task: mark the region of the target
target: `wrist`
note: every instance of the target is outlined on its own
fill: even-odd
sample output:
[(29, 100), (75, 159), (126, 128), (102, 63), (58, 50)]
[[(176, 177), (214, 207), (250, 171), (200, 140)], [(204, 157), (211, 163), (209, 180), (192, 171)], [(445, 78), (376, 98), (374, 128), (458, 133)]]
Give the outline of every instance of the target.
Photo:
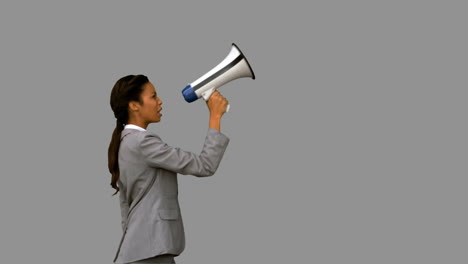
[(220, 114), (211, 114), (210, 112), (210, 120), (217, 120), (221, 119), (222, 115)]
[(219, 117), (214, 116), (210, 116), (209, 123), (209, 127), (214, 129), (220, 131), (220, 127), (221, 119), (220, 115)]

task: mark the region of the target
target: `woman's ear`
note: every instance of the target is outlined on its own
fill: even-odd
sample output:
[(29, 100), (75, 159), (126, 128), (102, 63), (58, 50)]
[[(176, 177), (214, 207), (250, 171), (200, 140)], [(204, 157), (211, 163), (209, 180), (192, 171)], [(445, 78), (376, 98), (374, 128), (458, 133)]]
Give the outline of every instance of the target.
[(140, 107), (139, 103), (134, 101), (130, 101), (129, 104), (129, 110), (132, 111), (136, 112), (139, 111)]

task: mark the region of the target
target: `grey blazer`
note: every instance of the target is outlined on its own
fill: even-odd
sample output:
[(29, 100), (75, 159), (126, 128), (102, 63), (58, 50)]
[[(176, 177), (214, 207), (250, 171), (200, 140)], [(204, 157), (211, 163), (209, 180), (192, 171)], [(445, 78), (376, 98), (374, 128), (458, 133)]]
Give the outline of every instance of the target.
[(120, 189), (120, 203), (123, 234), (113, 262), (120, 264), (131, 262), (167, 253), (177, 255), (181, 254), (185, 247), (185, 237), (183, 223), (178, 200), (178, 188), (177, 173), (184, 175), (192, 175), (200, 177), (211, 176), (216, 172), (229, 142), (229, 138), (218, 130), (209, 128), (207, 134), (202, 151), (199, 155), (170, 146), (163, 142), (154, 132), (131, 129), (122, 130), (119, 158), (120, 177), (117, 183)]

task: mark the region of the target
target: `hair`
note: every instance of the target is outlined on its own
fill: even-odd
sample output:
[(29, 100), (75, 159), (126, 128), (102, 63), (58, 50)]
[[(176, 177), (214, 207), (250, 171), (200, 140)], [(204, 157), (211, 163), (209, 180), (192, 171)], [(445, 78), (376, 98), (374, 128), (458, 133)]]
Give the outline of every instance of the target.
[(117, 184), (120, 174), (118, 160), (118, 156), (121, 139), (121, 133), (124, 129), (124, 125), (127, 124), (129, 116), (128, 105), (130, 101), (136, 101), (142, 104), (141, 95), (144, 85), (149, 82), (148, 78), (143, 75), (129, 75), (124, 77), (123, 77), (116, 82), (111, 92), (110, 101), (110, 105), (116, 119), (116, 126), (113, 132), (108, 151), (108, 167), (111, 174), (112, 174), (111, 185), (116, 191), (113, 195), (117, 194), (120, 190)]

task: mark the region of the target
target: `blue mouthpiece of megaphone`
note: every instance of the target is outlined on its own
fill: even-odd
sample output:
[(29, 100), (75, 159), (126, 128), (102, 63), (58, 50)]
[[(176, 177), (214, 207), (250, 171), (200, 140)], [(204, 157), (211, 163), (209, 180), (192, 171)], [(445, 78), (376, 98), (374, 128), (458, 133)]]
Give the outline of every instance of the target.
[(190, 103), (198, 99), (198, 97), (195, 93), (191, 85), (189, 83), (182, 91), (182, 93), (186, 101)]

